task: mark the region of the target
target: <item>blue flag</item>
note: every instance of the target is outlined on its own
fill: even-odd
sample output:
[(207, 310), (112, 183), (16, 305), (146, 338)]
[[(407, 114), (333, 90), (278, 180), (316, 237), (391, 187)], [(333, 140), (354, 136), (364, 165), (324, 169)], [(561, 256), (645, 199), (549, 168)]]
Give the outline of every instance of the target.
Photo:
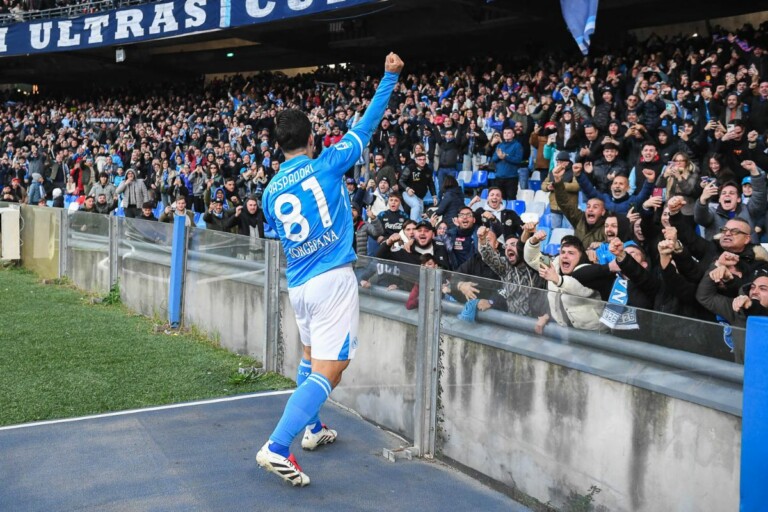
[(588, 55), (590, 40), (591, 35), (594, 33), (598, 6), (598, 0), (560, 0), (562, 13), (568, 28), (573, 36), (583, 55)]

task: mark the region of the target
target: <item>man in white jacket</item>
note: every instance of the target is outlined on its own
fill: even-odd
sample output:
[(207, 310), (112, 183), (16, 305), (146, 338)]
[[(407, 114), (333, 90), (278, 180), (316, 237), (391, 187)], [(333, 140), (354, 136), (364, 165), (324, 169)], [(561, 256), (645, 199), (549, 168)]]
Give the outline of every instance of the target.
[(549, 293), (550, 312), (553, 319), (561, 326), (571, 326), (579, 329), (596, 330), (600, 328), (600, 320), (604, 305), (598, 292), (581, 284), (573, 275), (578, 270), (590, 265), (584, 248), (580, 240), (574, 236), (565, 236), (561, 241), (559, 254), (549, 264), (542, 258), (541, 245), (548, 235), (543, 231), (538, 231), (526, 243), (524, 249), (524, 258), (527, 264), (533, 268), (539, 270), (540, 276), (546, 280)]

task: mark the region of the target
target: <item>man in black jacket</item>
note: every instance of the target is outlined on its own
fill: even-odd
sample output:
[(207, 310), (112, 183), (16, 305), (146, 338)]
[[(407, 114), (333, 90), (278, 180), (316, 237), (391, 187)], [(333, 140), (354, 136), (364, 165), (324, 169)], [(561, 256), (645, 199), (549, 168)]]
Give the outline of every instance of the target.
[(258, 200), (254, 197), (250, 197), (246, 200), (245, 207), (241, 206), (236, 207), (234, 215), (228, 218), (226, 229), (236, 227), (238, 234), (248, 236), (253, 239), (262, 239), (265, 237), (264, 232), (264, 217), (263, 212), (258, 206)]
[(209, 209), (203, 216), (203, 221), (206, 223), (207, 229), (214, 231), (229, 231), (229, 220), (233, 213), (233, 210), (224, 211), (223, 204), (223, 199), (215, 198), (211, 200)]
[(416, 222), (420, 222), (424, 207), (424, 199), (428, 191), (431, 193), (434, 203), (437, 204), (437, 199), (432, 169), (427, 161), (427, 155), (423, 153), (419, 153), (414, 156), (414, 161), (405, 168), (400, 177), (399, 184), (402, 191), (403, 189), (403, 200), (410, 208), (410, 218)]
[(443, 183), (446, 176), (456, 176), (458, 172), (458, 165), (460, 157), (463, 153), (462, 147), (463, 143), (461, 139), (461, 131), (458, 129), (458, 136), (453, 129), (447, 129), (442, 135), (438, 129), (435, 133), (440, 149), (438, 162), (437, 181), (438, 198), (441, 198)]
[(417, 282), (420, 262), (422, 254), (431, 254), (436, 262), (441, 268), (449, 270), (451, 269), (448, 253), (443, 243), (434, 240), (434, 228), (428, 220), (423, 220), (417, 224), (414, 238), (402, 245), (398, 245), (401, 240), (399, 233), (393, 234), (382, 244), (376, 257), (407, 265), (398, 266), (399, 270), (392, 273), (392, 284), (401, 289), (410, 290), (413, 284)]

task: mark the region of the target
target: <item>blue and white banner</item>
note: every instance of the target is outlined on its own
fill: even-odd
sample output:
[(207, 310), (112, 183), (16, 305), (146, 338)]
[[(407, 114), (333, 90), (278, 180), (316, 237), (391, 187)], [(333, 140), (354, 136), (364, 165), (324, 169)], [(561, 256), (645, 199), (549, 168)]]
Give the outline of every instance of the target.
[(115, 45), (123, 45), (145, 41), (213, 31), (233, 27), (264, 23), (293, 17), (304, 16), (357, 5), (372, 3), (380, 0), (174, 0), (166, 2), (152, 3), (96, 13), (73, 18), (22, 22), (0, 28), (0, 57), (7, 56), (68, 51)]
[(583, 55), (588, 55), (591, 35), (594, 33), (595, 29), (598, 6), (598, 0), (560, 0), (562, 13), (568, 28), (573, 36)]

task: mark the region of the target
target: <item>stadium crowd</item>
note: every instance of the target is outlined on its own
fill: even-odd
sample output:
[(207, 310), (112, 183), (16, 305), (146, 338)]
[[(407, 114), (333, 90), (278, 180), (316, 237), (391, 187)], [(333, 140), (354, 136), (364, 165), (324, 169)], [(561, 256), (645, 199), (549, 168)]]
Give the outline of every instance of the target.
[[(558, 60), (551, 53), (521, 61), (476, 60), (460, 67), (406, 70), (367, 151), (346, 177), (359, 253), (393, 261), (391, 265), (372, 265), (360, 271), (361, 286), (379, 285), (412, 291), (406, 263), (443, 267), (465, 276), (444, 284), (445, 297), (465, 304), (462, 318), (472, 321), (476, 312), (492, 308), (537, 318), (537, 331), (549, 322), (581, 329), (630, 334), (641, 327), (635, 307), (743, 327), (748, 316), (768, 313), (768, 251), (759, 243), (767, 241), (768, 26), (716, 32), (710, 37), (652, 38), (597, 57)], [(365, 108), (376, 87), (375, 73), (351, 67), (319, 68), (316, 73), (289, 78), (276, 72), (137, 92), (116, 90), (105, 96), (80, 99), (37, 96), (21, 103), (6, 102), (1, 117), (0, 200), (74, 208), (89, 212), (165, 221), (184, 214), (191, 223), (254, 237), (270, 236), (260, 210), (260, 196), (284, 158), (272, 135), (274, 114), (284, 108), (303, 108), (314, 124), (316, 154), (339, 141)], [(466, 276), (495, 280), (499, 285), (478, 285)], [(742, 361), (743, 346), (734, 346), (736, 361)]]

